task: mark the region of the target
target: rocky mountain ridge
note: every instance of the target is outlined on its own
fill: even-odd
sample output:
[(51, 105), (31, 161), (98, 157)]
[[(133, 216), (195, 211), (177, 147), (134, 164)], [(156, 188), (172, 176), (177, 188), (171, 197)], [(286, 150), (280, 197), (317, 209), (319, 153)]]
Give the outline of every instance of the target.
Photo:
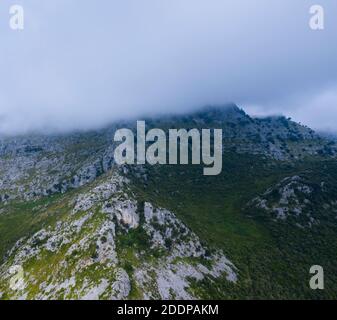
[[(196, 166), (116, 166), (113, 157), (113, 136), (116, 129), (124, 127), (135, 129), (136, 124), (131, 121), (114, 125), (95, 131), (59, 135), (0, 138), (0, 299), (129, 299), (260, 298), (268, 294), (280, 298), (292, 296), (305, 297), (314, 294), (305, 288), (300, 290), (309, 265), (317, 263), (316, 258), (323, 253), (322, 260), (332, 262), (337, 211), (336, 160), (336, 146), (334, 141), (321, 137), (310, 129), (283, 117), (253, 118), (233, 104), (225, 107), (209, 107), (193, 113), (149, 118), (145, 119), (148, 129), (159, 128), (166, 130), (173, 128), (221, 128), (223, 132), (223, 173), (216, 177), (204, 177)], [(281, 268), (292, 270), (276, 283), (272, 278)], [(326, 294), (331, 298), (334, 294), (328, 290)], [(299, 277), (295, 281), (292, 271)]]
[[(45, 196), (82, 186), (93, 181), (98, 177), (112, 168), (114, 162), (113, 157), (114, 144), (113, 137), (115, 130), (120, 127), (115, 124), (107, 128), (94, 132), (49, 136), (40, 136), (0, 139), (0, 201), (4, 202), (18, 198), (30, 200), (40, 196)], [(272, 117), (260, 119), (251, 118), (235, 105), (222, 107), (208, 107), (199, 112), (186, 115), (147, 119), (148, 129), (155, 127), (162, 128), (223, 128), (223, 145), (224, 152), (231, 151), (238, 153), (244, 153), (257, 154), (283, 161), (300, 159), (309, 156), (327, 155), (333, 157), (337, 154), (337, 148), (334, 142), (316, 135), (313, 130), (282, 117)], [(134, 130), (136, 124), (131, 122), (123, 125)]]
[[(7, 254), (5, 262), (0, 268), (0, 287), (2, 296), (19, 299), (126, 299), (133, 294), (142, 299), (186, 299), (199, 298), (187, 290), (191, 280), (200, 281), (206, 278), (213, 282), (219, 277), (226, 277), (227, 281), (236, 282), (237, 276), (234, 265), (220, 252), (209, 253), (207, 248), (201, 244), (199, 238), (172, 213), (167, 210), (153, 207), (150, 203), (144, 203), (140, 212), (139, 205), (128, 189), (128, 180), (114, 172), (89, 191), (72, 198), (67, 205), (73, 210), (54, 225), (40, 230), (30, 237), (20, 239)], [(130, 243), (130, 247), (117, 248), (120, 237), (128, 237), (131, 232), (137, 232), (141, 238)], [(13, 286), (9, 280), (12, 276), (11, 270), (22, 266), (25, 273), (24, 279), (19, 279)], [(125, 252), (132, 257), (132, 264), (122, 256)]]

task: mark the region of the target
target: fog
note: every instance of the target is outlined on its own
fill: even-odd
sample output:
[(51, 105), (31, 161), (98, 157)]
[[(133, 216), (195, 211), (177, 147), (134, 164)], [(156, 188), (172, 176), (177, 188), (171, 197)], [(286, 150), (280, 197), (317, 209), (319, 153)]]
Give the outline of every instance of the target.
[[(234, 102), (252, 115), (283, 114), (319, 130), (337, 130), (337, 2), (332, 0), (318, 0), (314, 2), (323, 6), (325, 10), (325, 30), (315, 31), (309, 28), (309, 9), (313, 2), (306, 0), (211, 0), (71, 0), (2, 0), (0, 4), (0, 134), (15, 134), (33, 131), (64, 131), (96, 128), (119, 119), (131, 117), (141, 118), (145, 115), (188, 111), (206, 105)], [(9, 29), (9, 7), (14, 4), (22, 4), (25, 15), (25, 28), (21, 32)]]

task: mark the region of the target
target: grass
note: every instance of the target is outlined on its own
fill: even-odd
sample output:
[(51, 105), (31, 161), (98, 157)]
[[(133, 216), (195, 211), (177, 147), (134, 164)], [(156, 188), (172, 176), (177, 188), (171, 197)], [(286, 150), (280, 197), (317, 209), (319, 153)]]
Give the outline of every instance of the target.
[(31, 235), (46, 225), (53, 224), (68, 212), (62, 200), (63, 196), (59, 194), (43, 198), (37, 201), (23, 202), (13, 202), (9, 205), (2, 206), (3, 212), (0, 216), (0, 263), (3, 259), (4, 255), (8, 249), (12, 247), (16, 241), (25, 236)]
[[(333, 252), (337, 245), (334, 234), (337, 230), (333, 225), (316, 230), (302, 230), (289, 223), (276, 223), (269, 217), (245, 209), (247, 202), (273, 185), (286, 177), (300, 174), (319, 184), (323, 179), (335, 184), (337, 164), (333, 161), (316, 161), (312, 159), (291, 164), (284, 162), (269, 162), (258, 156), (232, 154), (228, 153), (224, 158), (223, 173), (216, 177), (203, 177), (201, 168), (192, 166), (154, 167), (148, 168), (148, 183), (138, 181), (135, 191), (141, 201), (149, 201), (173, 211), (206, 243), (212, 247), (222, 249), (239, 270), (239, 283), (234, 286), (224, 279), (218, 280), (211, 289), (209, 281), (203, 281), (195, 285), (193, 290), (200, 290), (199, 294), (204, 298), (242, 298), (246, 299), (323, 298), (335, 298), (337, 291), (337, 277), (332, 270), (332, 265), (337, 266), (337, 260)], [(309, 288), (309, 269), (311, 265), (322, 263), (331, 272), (327, 281), (328, 288), (323, 292), (314, 291)], [(319, 199), (316, 208), (321, 206), (326, 199)], [(327, 195), (327, 199), (334, 199), (333, 191)], [(322, 219), (325, 213), (320, 213)]]
[[(278, 299), (337, 298), (337, 276), (335, 272), (337, 265), (336, 219), (330, 212), (323, 210), (323, 204), (330, 200), (336, 200), (337, 162), (309, 159), (292, 163), (271, 161), (258, 156), (226, 153), (224, 157), (223, 173), (219, 176), (209, 177), (202, 176), (202, 168), (193, 166), (168, 166), (148, 168), (148, 178), (146, 182), (134, 178), (130, 192), (134, 192), (138, 199), (140, 214), (146, 201), (173, 211), (190, 228), (199, 236), (202, 242), (212, 249), (221, 249), (238, 269), (239, 281), (234, 285), (224, 278), (214, 279), (207, 278), (201, 281), (191, 280), (191, 293), (206, 299), (262, 299)], [(284, 178), (295, 175), (301, 175), (313, 185), (320, 185), (323, 180), (328, 187), (325, 193), (316, 193), (311, 202), (322, 222), (319, 228), (301, 229), (288, 222), (273, 222), (268, 215), (256, 210), (252, 211), (246, 205), (250, 200)], [(90, 185), (77, 190), (70, 191), (65, 195), (56, 195), (30, 202), (14, 202), (9, 206), (2, 206), (3, 211), (0, 217), (0, 252), (1, 256), (21, 237), (30, 235), (45, 226), (52, 225), (68, 216), (70, 209), (67, 204), (71, 198), (79, 192), (84, 192), (107, 177), (103, 176)], [(142, 227), (127, 233), (117, 232), (116, 244), (120, 267), (126, 270), (131, 280), (130, 299), (139, 299), (142, 295), (133, 278), (133, 270), (145, 262), (154, 263), (166, 253), (150, 249), (148, 237)], [(31, 288), (30, 297), (38, 292), (38, 285), (44, 281), (54, 266), (65, 259), (66, 245), (59, 253), (43, 253), (43, 259), (29, 261), (25, 268), (38, 276), (36, 286)], [(323, 265), (326, 275), (326, 291), (313, 291), (309, 289), (309, 268), (315, 264)], [(79, 287), (86, 277), (98, 280), (102, 278), (113, 279), (114, 271), (92, 265), (85, 273), (76, 275)], [(88, 258), (96, 252), (94, 246), (83, 256), (76, 254), (67, 259), (68, 269), (61, 272), (59, 277), (70, 277), (70, 271), (81, 258)], [(93, 218), (88, 226), (84, 225), (81, 232), (89, 233), (99, 225), (104, 217), (97, 207), (91, 209), (96, 210)], [(75, 297), (77, 287), (66, 297), (60, 292), (60, 298)], [(83, 213), (79, 212), (73, 218), (78, 219)]]

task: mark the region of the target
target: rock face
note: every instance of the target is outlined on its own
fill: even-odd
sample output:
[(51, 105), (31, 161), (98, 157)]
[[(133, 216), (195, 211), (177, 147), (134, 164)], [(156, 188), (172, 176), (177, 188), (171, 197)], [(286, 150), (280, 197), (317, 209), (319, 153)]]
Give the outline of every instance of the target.
[[(309, 182), (306, 178), (298, 176), (292, 176), (284, 179), (268, 190), (248, 203), (248, 212), (256, 209), (261, 210), (276, 220), (291, 220), (299, 227), (310, 227), (320, 224), (320, 219), (325, 216), (322, 211), (327, 210), (330, 215), (337, 215), (337, 201), (333, 198), (331, 198), (327, 184), (322, 180), (320, 184)], [(323, 207), (319, 210), (317, 210), (318, 204), (322, 202), (322, 198), (324, 203)]]
[[(201, 244), (199, 238), (170, 211), (158, 208), (147, 202), (141, 206), (134, 197), (128, 186), (129, 181), (121, 176), (118, 171), (114, 171), (100, 183), (85, 193), (80, 194), (69, 200), (69, 205), (72, 210), (62, 220), (39, 231), (30, 237), (20, 239), (10, 251), (5, 262), (0, 268), (0, 291), (9, 298), (24, 299), (127, 299), (133, 291), (137, 290), (139, 298), (184, 299), (198, 298), (189, 291), (191, 279), (198, 281), (205, 279), (212, 280), (223, 276), (230, 282), (236, 283), (237, 279), (236, 268), (220, 251), (206, 255), (206, 248)], [(10, 281), (17, 268), (22, 268), (23, 273), (17, 285), (10, 287)], [(128, 239), (130, 247), (124, 246), (120, 239)], [(135, 233), (140, 239), (134, 238)], [(130, 257), (125, 256), (126, 252)]]
[(67, 190), (77, 188), (92, 182), (98, 177), (109, 170), (113, 165), (113, 153), (112, 134), (109, 129), (95, 134), (90, 133), (53, 136), (41, 136), (0, 139), (0, 202), (7, 202), (14, 199), (22, 199), (27, 201), (60, 192), (65, 193)]

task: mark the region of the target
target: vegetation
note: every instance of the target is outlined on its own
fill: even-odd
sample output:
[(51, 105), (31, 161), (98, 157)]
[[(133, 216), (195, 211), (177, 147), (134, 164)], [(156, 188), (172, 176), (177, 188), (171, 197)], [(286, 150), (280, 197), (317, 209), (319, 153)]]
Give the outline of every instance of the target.
[[(300, 161), (294, 164), (267, 160), (261, 157), (244, 154), (226, 153), (224, 158), (223, 173), (215, 177), (202, 177), (201, 168), (190, 166), (147, 167), (148, 177), (147, 182), (136, 180), (136, 191), (140, 199), (148, 199), (157, 204), (173, 211), (205, 242), (216, 248), (222, 248), (239, 269), (239, 282), (234, 286), (224, 279), (217, 282), (215, 286), (205, 280), (195, 284), (192, 290), (200, 290), (204, 298), (282, 299), (337, 298), (337, 275), (334, 270), (337, 266), (337, 258), (335, 254), (337, 247), (335, 215), (328, 211), (320, 211), (321, 225), (302, 229), (289, 221), (276, 221), (256, 210), (252, 213), (246, 205), (250, 200), (284, 178), (299, 174), (317, 183), (324, 181), (332, 186), (336, 185), (337, 177), (337, 163), (333, 161), (323, 161), (315, 159)], [(310, 267), (316, 264), (322, 265), (326, 273), (326, 290), (314, 291), (309, 288)], [(321, 209), (326, 199), (317, 199), (313, 206), (317, 210)], [(336, 199), (336, 186), (326, 194), (327, 199)]]

